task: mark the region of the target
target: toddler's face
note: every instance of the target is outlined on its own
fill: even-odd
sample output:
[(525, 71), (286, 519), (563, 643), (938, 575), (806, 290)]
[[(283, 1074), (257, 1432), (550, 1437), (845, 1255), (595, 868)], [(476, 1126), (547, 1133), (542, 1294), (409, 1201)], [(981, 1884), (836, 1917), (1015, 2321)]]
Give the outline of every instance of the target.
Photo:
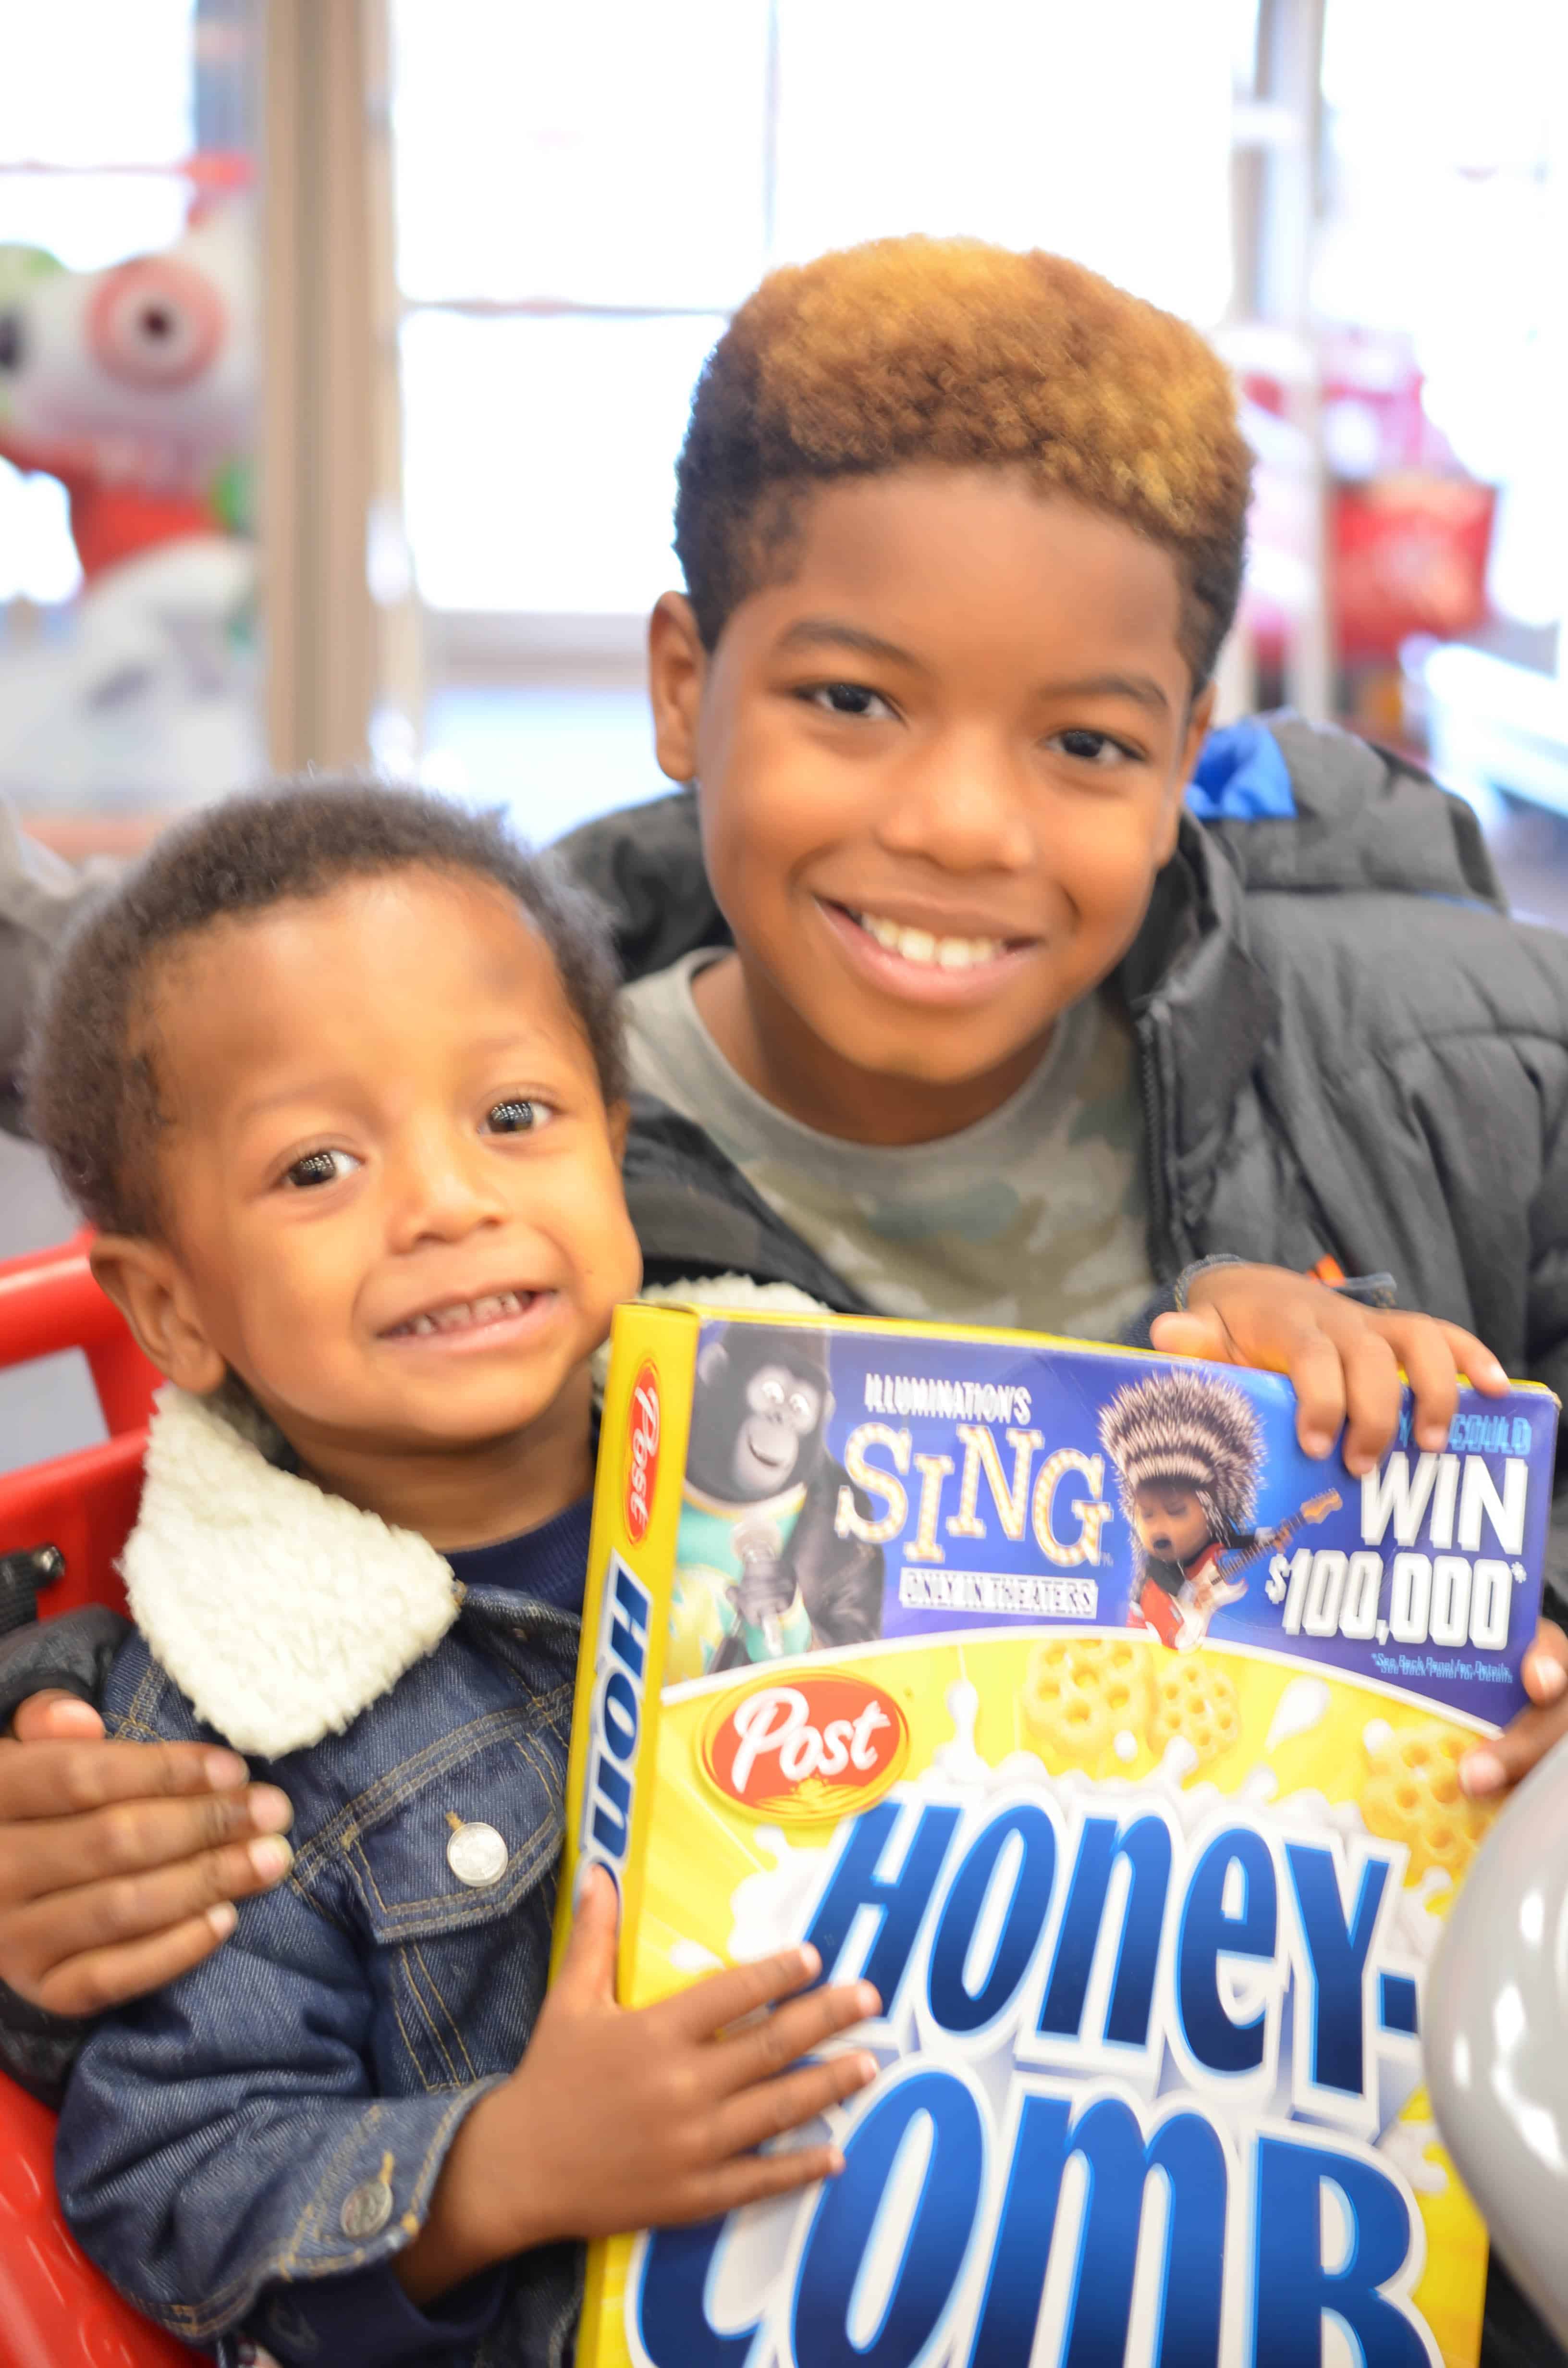
[(172, 960), (153, 999), (155, 1065), (170, 1121), (159, 1137), (161, 1183), (179, 1294), (201, 1337), (243, 1378), (308, 1464), (331, 1462), (330, 1450), (460, 1450), (517, 1433), (551, 1406), (605, 1335), (613, 1305), (637, 1290), (641, 1263), (619, 1185), (619, 1127), (605, 1111), (590, 1049), (566, 1000), (548, 949), (504, 891), (477, 879), (411, 868), (204, 930)]

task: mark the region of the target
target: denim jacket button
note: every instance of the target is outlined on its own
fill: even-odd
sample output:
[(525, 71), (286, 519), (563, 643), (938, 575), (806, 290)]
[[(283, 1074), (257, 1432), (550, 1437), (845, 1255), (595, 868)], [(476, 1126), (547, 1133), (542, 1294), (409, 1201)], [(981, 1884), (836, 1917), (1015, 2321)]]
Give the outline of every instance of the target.
[(506, 1870), (509, 1854), (504, 1839), (494, 1827), (483, 1822), (459, 1824), (452, 1832), (447, 1846), (447, 1858), (452, 1872), (461, 1883), (470, 1887), (486, 1887), (497, 1882)]
[(344, 2234), (355, 2242), (363, 2242), (376, 2236), (386, 2226), (393, 2210), (393, 2199), (391, 2188), (384, 2179), (379, 2177), (363, 2181), (352, 2190), (342, 2207), (340, 2221)]

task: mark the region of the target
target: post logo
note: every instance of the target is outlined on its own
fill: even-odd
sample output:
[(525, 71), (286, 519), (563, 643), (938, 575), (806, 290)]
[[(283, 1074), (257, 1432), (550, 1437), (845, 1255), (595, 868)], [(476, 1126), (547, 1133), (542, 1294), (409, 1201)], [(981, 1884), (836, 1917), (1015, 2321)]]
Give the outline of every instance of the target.
[(661, 1429), (661, 1406), (657, 1370), (652, 1359), (646, 1359), (637, 1373), (630, 1404), (625, 1464), (624, 1515), (627, 1532), (633, 1543), (641, 1543), (648, 1530), (658, 1468)]
[(727, 1698), (717, 1706), (701, 1740), (701, 1765), (708, 1781), (726, 1800), (756, 1816), (784, 1824), (835, 1820), (870, 1804), (893, 1784), (904, 1766), (910, 1745), (908, 1724), (899, 1704), (882, 1688), (846, 1673), (801, 1674), (789, 1682), (766, 1684)]

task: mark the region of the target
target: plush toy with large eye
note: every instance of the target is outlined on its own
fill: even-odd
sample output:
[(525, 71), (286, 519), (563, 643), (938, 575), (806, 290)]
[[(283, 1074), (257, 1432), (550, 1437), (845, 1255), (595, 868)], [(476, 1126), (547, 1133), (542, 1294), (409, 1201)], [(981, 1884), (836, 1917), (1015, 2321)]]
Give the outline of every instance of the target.
[(43, 252), (0, 245), (0, 459), (62, 484), (85, 584), (67, 634), (0, 656), (0, 792), (31, 797), (47, 781), (89, 799), (144, 800), (148, 812), (244, 785), (263, 768), (253, 614), (256, 553), (249, 538), (250, 450), (258, 379), (254, 230), (239, 202), (206, 210), (171, 249), (86, 272), (68, 271)]
[(841, 1488), (850, 1488), (862, 1515), (870, 1509), (827, 1449), (826, 1431), (833, 1406), (824, 1338), (810, 1331), (748, 1324), (721, 1326), (705, 1338), (698, 1358), (666, 1678), (671, 1681), (832, 1645), (873, 1639), (881, 1634), (883, 1558), (880, 1549), (837, 1536), (834, 1520)]

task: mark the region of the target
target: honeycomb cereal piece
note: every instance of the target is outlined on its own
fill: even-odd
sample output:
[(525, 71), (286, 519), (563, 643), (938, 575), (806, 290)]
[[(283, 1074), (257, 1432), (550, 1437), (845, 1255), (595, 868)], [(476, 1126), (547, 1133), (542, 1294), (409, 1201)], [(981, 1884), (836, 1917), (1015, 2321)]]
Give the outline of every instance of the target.
[(1406, 1883), (1416, 1883), (1430, 1867), (1439, 1868), (1457, 1883), (1490, 1822), (1485, 1806), (1468, 1801), (1459, 1783), (1458, 1765), (1470, 1745), (1467, 1736), (1438, 1723), (1399, 1730), (1369, 1757), (1368, 1774), (1360, 1798), (1361, 1814), (1369, 1833), (1405, 1844), (1409, 1851)]
[(1023, 1721), (1034, 1736), (1060, 1755), (1082, 1766), (1092, 1766), (1112, 1748), (1118, 1733), (1141, 1728), (1147, 1699), (1146, 1648), (1131, 1638), (1070, 1637), (1040, 1645), (1031, 1655), (1019, 1695)]
[(1233, 1747), (1240, 1736), (1240, 1720), (1234, 1683), (1226, 1670), (1203, 1651), (1165, 1655), (1154, 1678), (1147, 1736), (1151, 1749), (1158, 1759), (1177, 1736), (1189, 1745), (1200, 1765)]

